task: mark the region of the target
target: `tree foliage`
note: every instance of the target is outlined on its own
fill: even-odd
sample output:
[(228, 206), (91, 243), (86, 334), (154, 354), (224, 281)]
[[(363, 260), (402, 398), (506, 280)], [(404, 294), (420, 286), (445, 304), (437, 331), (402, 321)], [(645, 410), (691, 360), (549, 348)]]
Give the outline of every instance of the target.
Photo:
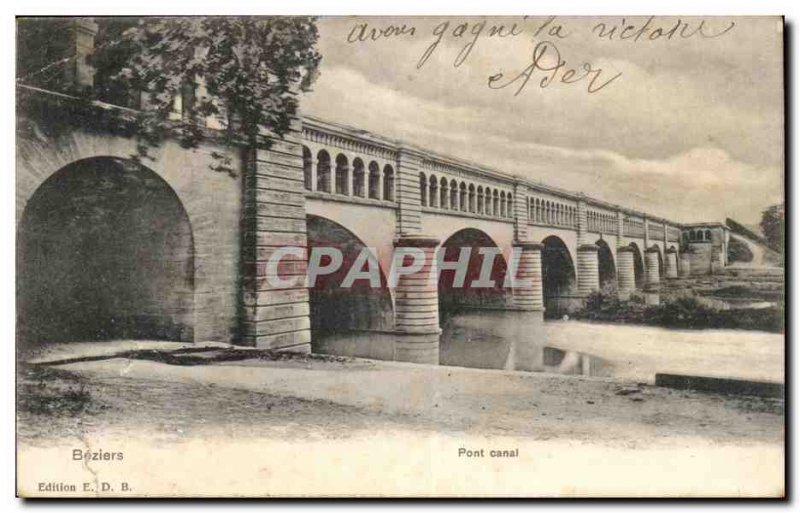
[(65, 92), (64, 69), (70, 56), (70, 38), (64, 36), (69, 33), (69, 20), (65, 18), (19, 18), (17, 25), (16, 75), (19, 81), (27, 82), (37, 86), (62, 92)]
[(783, 252), (784, 244), (785, 222), (785, 203), (773, 205), (762, 212), (762, 217), (760, 223), (760, 227), (762, 232), (772, 248), (779, 252)]
[[(170, 18), (97, 18), (99, 29), (90, 63), (96, 67), (95, 86), (90, 96), (115, 104), (136, 108), (136, 132), (141, 156), (147, 156), (147, 148), (158, 145), (168, 131), (175, 133), (186, 147), (194, 147), (204, 136), (204, 121), (207, 116), (217, 116), (227, 125), (229, 134), (241, 137), (247, 145), (255, 144), (261, 126), (281, 136), (288, 130), (290, 121), (297, 111), (300, 92), (308, 91), (316, 76), (321, 56), (315, 49), (318, 33), (313, 17), (174, 17)], [(55, 58), (63, 45), (64, 33), (53, 35), (52, 19), (20, 24), (20, 60), (27, 66), (17, 74), (23, 77), (44, 62)], [(182, 109), (176, 120), (175, 97), (182, 99)], [(58, 84), (52, 80), (45, 85), (58, 91)], [(41, 50), (55, 46), (55, 50)]]

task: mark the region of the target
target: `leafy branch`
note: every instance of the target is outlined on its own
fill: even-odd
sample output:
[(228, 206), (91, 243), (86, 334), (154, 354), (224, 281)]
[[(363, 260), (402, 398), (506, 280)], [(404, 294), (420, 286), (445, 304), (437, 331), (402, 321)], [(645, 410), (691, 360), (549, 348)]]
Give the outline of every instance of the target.
[[(321, 55), (315, 50), (318, 34), (314, 17), (175, 17), (171, 18), (99, 18), (94, 54), (87, 59), (96, 69), (94, 90), (77, 92), (87, 100), (95, 99), (133, 109), (133, 134), (137, 141), (137, 158), (152, 158), (147, 151), (158, 146), (168, 136), (175, 136), (184, 147), (194, 148), (209, 135), (205, 123), (209, 116), (218, 119), (226, 130), (226, 142), (240, 142), (252, 148), (260, 143), (259, 133), (263, 128), (280, 137), (289, 130), (291, 120), (297, 114), (299, 94), (308, 91), (317, 76)], [(57, 91), (75, 93), (70, 84), (57, 82), (64, 76), (58, 69), (70, 50), (61, 37), (52, 37), (57, 24), (68, 26), (68, 19), (32, 19), (20, 23), (20, 63), (29, 63), (21, 70), (23, 82)], [(226, 169), (225, 157), (220, 155), (218, 169)], [(181, 105), (176, 110), (176, 97)]]
[[(179, 139), (185, 147), (195, 147), (203, 137), (204, 120), (208, 117), (221, 118), (230, 133), (237, 132), (251, 146), (256, 144), (261, 126), (280, 136), (288, 131), (291, 118), (297, 114), (299, 92), (308, 91), (316, 77), (321, 56), (314, 48), (318, 35), (314, 19), (310, 17), (204, 17), (200, 18), (144, 18), (127, 28), (116, 26), (104, 33), (115, 38), (117, 32), (126, 42), (124, 46), (110, 46), (107, 54), (101, 50), (93, 57), (104, 91), (142, 91), (141, 114), (137, 133), (140, 153), (145, 156), (148, 147), (156, 146), (168, 129), (175, 129), (175, 98), (182, 98), (181, 122), (177, 124)], [(130, 58), (121, 59), (126, 52)]]

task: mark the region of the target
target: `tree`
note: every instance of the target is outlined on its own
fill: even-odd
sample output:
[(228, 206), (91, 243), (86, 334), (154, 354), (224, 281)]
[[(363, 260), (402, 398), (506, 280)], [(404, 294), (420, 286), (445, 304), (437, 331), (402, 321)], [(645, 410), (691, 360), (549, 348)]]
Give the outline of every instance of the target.
[(68, 62), (70, 54), (69, 47), (70, 42), (68, 37), (54, 37), (54, 34), (69, 34), (69, 20), (65, 18), (19, 18), (17, 22), (17, 39), (16, 68), (17, 80), (32, 85), (61, 92), (66, 92), (64, 77), (64, 65)]
[[(134, 130), (138, 141), (138, 155), (146, 158), (148, 148), (158, 145), (169, 132), (176, 135), (185, 147), (195, 147), (205, 136), (204, 121), (207, 116), (219, 116), (227, 123), (229, 136), (235, 136), (251, 147), (256, 144), (260, 128), (264, 127), (279, 136), (287, 132), (292, 117), (297, 113), (299, 93), (308, 91), (316, 77), (321, 55), (314, 49), (318, 35), (314, 17), (176, 17), (172, 18), (100, 18), (94, 53), (89, 60), (96, 67), (95, 88), (88, 96), (136, 109)], [(48, 89), (63, 90), (52, 71), (41, 72), (38, 68), (46, 61), (61, 62), (54, 57), (64, 49), (44, 50), (58, 44), (52, 34), (54, 20), (32, 19), (20, 24), (20, 62), (26, 65), (17, 75), (27, 77), (35, 75), (46, 78)], [(181, 120), (174, 119), (174, 104), (176, 96), (182, 99)]]
[(782, 253), (784, 248), (785, 219), (785, 203), (773, 205), (762, 212), (762, 217), (760, 223), (760, 227), (762, 232), (772, 248)]

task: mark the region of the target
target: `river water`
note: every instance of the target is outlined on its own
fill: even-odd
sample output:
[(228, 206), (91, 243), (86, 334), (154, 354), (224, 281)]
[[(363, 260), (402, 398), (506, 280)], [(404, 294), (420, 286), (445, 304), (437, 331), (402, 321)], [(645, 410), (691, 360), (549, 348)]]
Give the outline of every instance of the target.
[[(520, 366), (521, 354), (529, 364), (531, 350), (536, 354), (534, 371), (613, 378), (621, 381), (653, 383), (656, 372), (783, 382), (784, 373), (784, 335), (740, 330), (675, 330), (656, 327), (593, 323), (567, 320), (536, 321), (523, 312), (491, 311), (466, 311), (443, 318), (439, 352), (439, 365), (510, 370), (529, 369), (531, 365)], [(393, 334), (383, 332), (349, 332), (333, 334), (314, 334), (313, 352), (385, 360), (395, 360), (395, 338)]]

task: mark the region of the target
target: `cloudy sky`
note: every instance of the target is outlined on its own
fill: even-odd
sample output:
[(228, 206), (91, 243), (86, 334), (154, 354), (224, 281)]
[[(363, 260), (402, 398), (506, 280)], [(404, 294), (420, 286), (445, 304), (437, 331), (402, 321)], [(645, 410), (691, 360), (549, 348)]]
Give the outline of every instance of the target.
[[(781, 24), (779, 18), (655, 18), (646, 26), (647, 17), (557, 18), (539, 30), (548, 18), (337, 18), (319, 19), (321, 75), (302, 105), (306, 113), (368, 130), (463, 159), (684, 222), (733, 219), (755, 225), (762, 209), (783, 199), (783, 105)], [(406, 25), (406, 34), (352, 43), (364, 22), (368, 30)], [(490, 26), (504, 24), (507, 34), (516, 21), (515, 35), (490, 37)], [(489, 86), (489, 76), (501, 74), (492, 86), (509, 85), (496, 89)], [(680, 22), (686, 22), (669, 38), (669, 31)], [(555, 76), (544, 88), (541, 80)], [(427, 50), (430, 57), (418, 67)], [(527, 68), (530, 79), (523, 84)], [(644, 27), (637, 41), (633, 36)]]

